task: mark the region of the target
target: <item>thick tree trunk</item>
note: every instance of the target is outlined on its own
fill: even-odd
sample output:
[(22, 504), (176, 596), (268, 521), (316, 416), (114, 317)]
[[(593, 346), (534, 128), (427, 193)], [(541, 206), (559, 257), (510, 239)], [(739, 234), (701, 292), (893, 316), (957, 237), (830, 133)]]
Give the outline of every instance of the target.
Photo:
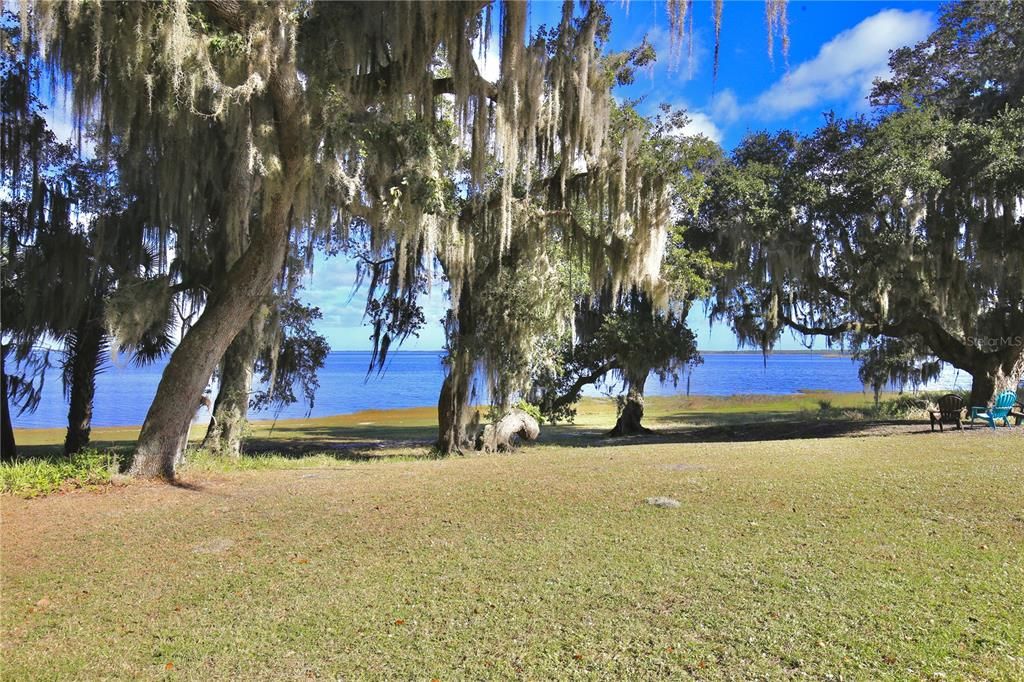
[(442, 385), (438, 403), (438, 415), (439, 429), (436, 450), (443, 455), (461, 454), (464, 448), (471, 448), (472, 444), (466, 430), (472, 378), (474, 366), (473, 359), (463, 346), (463, 338), (470, 338), (474, 332), (475, 322), (472, 312), (472, 284), (467, 282), (462, 286), (456, 318), (445, 325), (449, 355), (448, 372)]
[(439, 429), (436, 447), (441, 454), (461, 454), (467, 443), (466, 427), (470, 385), (472, 377), (472, 364), (459, 353), (453, 358), (441, 389), (438, 404), (438, 413)]
[(8, 379), (5, 370), (5, 349), (0, 349), (0, 395), (0, 431), (0, 461), (9, 462), (16, 460), (17, 453), (12, 421), (10, 413), (9, 402)]
[[(173, 479), (176, 467), (183, 458), (191, 421), (200, 397), (213, 371), (234, 338), (250, 319), (263, 299), (269, 294), (286, 256), (292, 206), (297, 186), (304, 173), (305, 141), (303, 137), (309, 123), (300, 104), (301, 89), (294, 63), (286, 60), (271, 76), (268, 87), (273, 103), (281, 170), (275, 187), (263, 190), (270, 192), (272, 199), (260, 230), (241, 257), (227, 273), (221, 288), (209, 301), (201, 317), (185, 336), (170, 358), (141, 431), (130, 471), (135, 476)], [(227, 21), (239, 21), (236, 5), (216, 5), (212, 8), (224, 14)]]
[(647, 375), (627, 379), (627, 392), (623, 406), (614, 428), (607, 435), (611, 437), (615, 437), (651, 433), (651, 430), (642, 425), (642, 421), (644, 414), (644, 391)]
[(969, 369), (973, 379), (969, 402), (969, 406), (985, 406), (992, 402), (996, 395), (1006, 390), (1016, 390), (1021, 379), (1024, 374), (1024, 345), (1019, 345), (997, 354), (986, 354), (982, 362)]
[[(476, 331), (473, 296), (476, 282), (487, 282), (497, 275), (500, 267), (514, 267), (520, 257), (519, 249), (512, 245), (506, 251), (503, 258), (492, 260), (483, 271), (477, 274), (473, 280), (463, 282), (459, 296), (456, 318), (446, 320), (446, 338), (449, 351), (449, 368), (440, 393), (438, 404), (438, 414), (439, 430), (436, 448), (440, 454), (461, 454), (464, 448), (472, 448), (476, 435), (467, 433), (470, 392), (474, 369), (474, 359), (465, 348), (464, 339), (472, 339)], [(447, 263), (439, 256), (444, 274), (449, 275)]]
[(264, 322), (264, 316), (261, 310), (252, 316), (248, 324), (233, 340), (224, 355), (221, 365), (220, 385), (213, 411), (213, 416), (203, 442), (203, 447), (216, 454), (237, 458), (240, 454), (247, 418), (254, 365), (260, 342), (260, 331)]
[(95, 392), (95, 382), (103, 348), (106, 331), (99, 317), (94, 315), (89, 310), (80, 322), (76, 331), (77, 342), (74, 348), (74, 357), (69, 359), (71, 364), (68, 389), (69, 399), (68, 423), (64, 447), (65, 455), (72, 455), (89, 444)]

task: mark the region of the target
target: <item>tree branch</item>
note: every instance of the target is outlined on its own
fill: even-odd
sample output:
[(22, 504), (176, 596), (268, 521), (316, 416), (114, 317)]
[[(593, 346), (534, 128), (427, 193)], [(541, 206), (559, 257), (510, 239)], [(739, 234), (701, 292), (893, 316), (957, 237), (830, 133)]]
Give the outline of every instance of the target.
[[(398, 62), (394, 61), (379, 69), (353, 78), (353, 85), (355, 90), (369, 96), (378, 95), (387, 90), (389, 86), (398, 76), (397, 70), (400, 66)], [(470, 87), (476, 92), (481, 94), (491, 100), (496, 102), (498, 95), (498, 89), (497, 84), (486, 81), (479, 72), (478, 68), (474, 64), (470, 78)], [(433, 78), (432, 89), (434, 97), (444, 94), (456, 94), (456, 81), (454, 77)]]
[[(472, 87), (492, 101), (496, 101), (498, 96), (498, 91), (497, 84), (489, 82), (480, 75), (475, 66), (471, 81)], [(456, 94), (455, 85), (455, 80), (452, 76), (443, 78), (436, 78), (433, 82), (433, 95), (438, 96), (444, 94)]]
[(206, 4), (219, 19), (229, 26), (232, 30), (240, 32), (244, 30), (245, 26), (245, 15), (240, 0), (209, 0)]
[(861, 331), (867, 331), (872, 327), (878, 326), (853, 321), (849, 321), (830, 327), (812, 327), (798, 322), (787, 316), (779, 314), (779, 320), (787, 326), (794, 330), (806, 335), (838, 336), (845, 333), (849, 333)]
[(619, 364), (613, 360), (600, 365), (589, 373), (577, 378), (577, 380), (562, 394), (553, 400), (550, 404), (545, 406), (550, 413), (577, 401), (580, 393), (584, 387), (595, 383), (610, 371), (620, 369)]
[(837, 336), (842, 334), (859, 332), (899, 338), (916, 335), (921, 337), (936, 357), (950, 363), (959, 368), (969, 371), (978, 365), (982, 351), (960, 339), (944, 328), (939, 321), (923, 315), (911, 316), (892, 323), (876, 323), (849, 321), (829, 327), (813, 327), (798, 322), (787, 316), (780, 315), (779, 320), (792, 329), (806, 335)]

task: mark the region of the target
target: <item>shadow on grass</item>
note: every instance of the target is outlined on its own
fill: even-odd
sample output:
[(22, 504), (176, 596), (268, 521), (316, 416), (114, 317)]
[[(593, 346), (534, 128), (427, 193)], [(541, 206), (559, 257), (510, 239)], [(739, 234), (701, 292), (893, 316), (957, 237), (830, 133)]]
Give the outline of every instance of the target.
[[(67, 459), (64, 453), (63, 445), (47, 444), (24, 445), (20, 444), (17, 447), (17, 460), (37, 459), (47, 461), (62, 461)], [(130, 460), (133, 447), (124, 441), (99, 440), (90, 442), (88, 448), (115, 453), (123, 465)]]
[[(626, 437), (608, 437), (608, 430), (591, 427), (558, 426), (548, 427), (542, 433), (541, 444), (578, 447), (601, 447), (624, 443), (710, 443), (771, 441), (805, 439), (847, 438), (894, 435), (926, 434), (931, 432), (929, 425), (917, 419), (818, 419), (811, 415), (799, 415), (790, 411), (760, 412), (755, 415), (720, 414), (711, 412), (662, 415), (644, 421), (653, 429), (652, 433)], [(964, 433), (970, 433), (973, 429), (967, 428)], [(936, 437), (943, 435), (936, 431)]]
[(313, 454), (330, 457), (340, 461), (374, 461), (388, 459), (429, 459), (437, 456), (432, 448), (436, 434), (436, 428), (428, 426), (403, 427), (395, 426), (340, 426), (291, 426), (275, 429), (265, 437), (261, 435), (248, 438), (245, 444), (245, 454), (250, 457), (275, 456), (292, 459), (297, 459)]
[[(920, 419), (824, 417), (814, 410), (757, 409), (764, 406), (752, 405), (750, 410), (721, 410), (715, 405), (700, 404), (652, 414), (645, 421), (654, 433), (612, 439), (606, 435), (615, 422), (613, 412), (599, 424), (543, 426), (538, 446), (573, 447), (606, 447), (621, 444), (756, 442), (818, 438), (822, 439), (931, 433), (928, 423)], [(296, 460), (317, 456), (350, 462), (435, 459), (439, 457), (433, 446), (437, 426), (421, 423), (415, 425), (369, 424), (307, 424), (291, 422), (270, 429), (260, 428), (245, 441), (244, 456), (256, 459), (275, 457)], [(56, 445), (19, 446), (19, 459), (32, 457), (55, 461), (63, 459), (62, 448)], [(126, 441), (96, 441), (93, 448), (115, 451), (124, 465), (130, 460), (132, 444)], [(935, 437), (952, 436), (935, 431)], [(975, 427), (973, 431), (989, 431)]]
[(173, 487), (192, 492), (203, 492), (205, 488), (201, 485), (191, 481), (186, 481), (180, 478), (175, 478), (167, 481), (168, 484)]
[[(607, 435), (614, 422), (613, 417), (607, 425), (544, 425), (537, 446), (578, 447), (603, 447), (626, 443), (700, 443), (745, 442), (922, 434), (931, 432), (928, 423), (919, 419), (873, 418), (858, 419), (820, 418), (813, 412), (779, 410), (750, 413), (724, 413), (713, 411), (682, 412), (658, 415), (645, 420), (654, 432), (636, 436), (612, 438)], [(273, 438), (252, 438), (246, 442), (246, 455), (257, 457), (263, 455), (298, 459), (314, 454), (350, 461), (376, 461), (388, 459), (430, 459), (439, 457), (432, 447), (436, 433), (433, 426), (402, 427), (382, 426), (377, 427), (317, 426), (311, 428), (293, 427), (275, 430)], [(948, 435), (935, 431), (935, 437)]]

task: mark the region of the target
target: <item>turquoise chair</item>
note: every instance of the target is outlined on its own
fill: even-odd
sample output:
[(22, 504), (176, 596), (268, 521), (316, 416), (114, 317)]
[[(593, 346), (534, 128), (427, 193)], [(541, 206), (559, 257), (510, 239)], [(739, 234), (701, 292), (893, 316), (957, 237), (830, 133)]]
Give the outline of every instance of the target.
[(1017, 400), (1016, 392), (1012, 390), (1008, 390), (999, 394), (991, 407), (972, 407), (970, 421), (973, 422), (976, 417), (987, 421), (990, 427), (995, 429), (997, 420), (1002, 420), (1005, 426), (1010, 426), (1009, 417), (1012, 410)]

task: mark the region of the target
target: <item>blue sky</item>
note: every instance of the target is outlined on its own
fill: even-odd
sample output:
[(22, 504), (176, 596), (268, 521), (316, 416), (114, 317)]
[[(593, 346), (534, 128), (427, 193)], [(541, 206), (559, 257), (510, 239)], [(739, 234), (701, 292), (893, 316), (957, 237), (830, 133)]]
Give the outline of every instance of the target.
[[(678, 60), (670, 60), (665, 0), (624, 2), (608, 2), (612, 20), (611, 49), (622, 50), (638, 45), (646, 33), (658, 52), (659, 61), (650, 72), (640, 72), (635, 83), (616, 92), (617, 96), (643, 100), (640, 106), (642, 113), (653, 113), (662, 102), (686, 108), (692, 118), (689, 131), (706, 135), (730, 151), (748, 132), (788, 128), (808, 133), (823, 122), (823, 112), (851, 115), (869, 111), (865, 97), (874, 78), (887, 74), (888, 50), (920, 41), (935, 27), (939, 4), (928, 2), (789, 2), (789, 68), (781, 53), (781, 42), (775, 44), (774, 64), (768, 57), (763, 1), (725, 1), (717, 82), (712, 77), (714, 39), (711, 2), (695, 2), (693, 61), (687, 60), (685, 45)], [(327, 259), (320, 257), (301, 297), (322, 309), (324, 317), (318, 326), (335, 350), (353, 350), (369, 348), (369, 328), (362, 326), (363, 291), (352, 297), (353, 265), (341, 258)], [(440, 286), (424, 302), (428, 324), (418, 339), (409, 339), (404, 349), (438, 349), (444, 344), (440, 322), (447, 304)], [(710, 329), (701, 305), (696, 305), (688, 320), (702, 350), (735, 350), (737, 345), (731, 330), (720, 322)], [(530, 15), (531, 27), (557, 23), (561, 2), (533, 2)], [(785, 336), (778, 349), (796, 349), (805, 347), (797, 338)], [(496, 59), (484, 64), (485, 73), (497, 69)]]

